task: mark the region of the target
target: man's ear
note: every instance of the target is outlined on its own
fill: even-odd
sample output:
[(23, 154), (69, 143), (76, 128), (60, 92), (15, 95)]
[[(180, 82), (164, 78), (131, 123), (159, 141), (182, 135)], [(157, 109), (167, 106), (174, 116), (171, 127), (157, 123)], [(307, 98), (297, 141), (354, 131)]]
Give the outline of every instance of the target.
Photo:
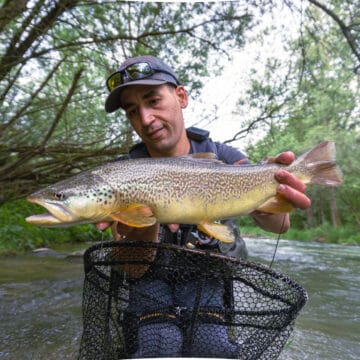
[(185, 89), (182, 85), (178, 85), (175, 89), (175, 93), (178, 99), (180, 105), (183, 109), (187, 107), (188, 103), (188, 97), (187, 93)]

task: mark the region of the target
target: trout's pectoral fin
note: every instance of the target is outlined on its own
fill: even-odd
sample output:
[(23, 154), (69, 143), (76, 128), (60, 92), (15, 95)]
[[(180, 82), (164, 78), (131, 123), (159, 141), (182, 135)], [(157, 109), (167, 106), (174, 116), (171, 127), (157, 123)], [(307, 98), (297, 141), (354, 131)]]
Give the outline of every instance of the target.
[(230, 243), (235, 241), (235, 235), (231, 227), (227, 225), (210, 223), (206, 222), (202, 222), (197, 225), (198, 230), (199, 230), (205, 233), (210, 236), (215, 238), (222, 242), (226, 243)]
[(120, 209), (115, 213), (111, 214), (110, 216), (114, 221), (118, 221), (124, 224), (132, 227), (141, 228), (150, 226), (156, 224), (156, 219), (154, 216), (152, 209), (148, 206), (144, 204), (132, 204), (128, 206)]
[(294, 208), (283, 196), (279, 194), (269, 199), (258, 208), (256, 210), (273, 214), (286, 213), (290, 212), (294, 210)]

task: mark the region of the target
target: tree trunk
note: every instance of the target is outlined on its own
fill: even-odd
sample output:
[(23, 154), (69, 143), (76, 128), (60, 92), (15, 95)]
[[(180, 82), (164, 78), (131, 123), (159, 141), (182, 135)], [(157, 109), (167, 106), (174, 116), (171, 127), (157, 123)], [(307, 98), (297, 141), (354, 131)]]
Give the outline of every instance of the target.
[(335, 188), (331, 188), (330, 191), (330, 205), (331, 217), (332, 225), (335, 227), (337, 227), (341, 225), (341, 221), (339, 215), (337, 207), (336, 198), (336, 190)]
[(305, 211), (307, 219), (307, 226), (311, 228), (315, 226), (316, 222), (316, 220), (314, 216), (313, 210), (310, 206), (310, 208), (307, 208)]

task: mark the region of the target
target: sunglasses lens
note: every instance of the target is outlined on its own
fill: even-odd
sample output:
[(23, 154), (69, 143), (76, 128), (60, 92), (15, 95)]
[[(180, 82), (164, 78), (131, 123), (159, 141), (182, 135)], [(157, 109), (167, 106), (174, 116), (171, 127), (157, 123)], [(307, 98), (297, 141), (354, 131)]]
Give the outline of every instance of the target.
[(148, 63), (139, 63), (128, 66), (126, 70), (127, 75), (133, 80), (136, 80), (144, 78), (149, 76), (153, 74), (153, 71)]
[(120, 73), (114, 73), (107, 81), (107, 85), (109, 90), (111, 91), (116, 87), (122, 84), (122, 77)]
[(148, 63), (137, 63), (127, 67), (126, 69), (120, 72), (117, 72), (110, 76), (107, 81), (107, 86), (110, 91), (119, 86), (130, 81), (142, 79), (151, 76), (155, 72)]

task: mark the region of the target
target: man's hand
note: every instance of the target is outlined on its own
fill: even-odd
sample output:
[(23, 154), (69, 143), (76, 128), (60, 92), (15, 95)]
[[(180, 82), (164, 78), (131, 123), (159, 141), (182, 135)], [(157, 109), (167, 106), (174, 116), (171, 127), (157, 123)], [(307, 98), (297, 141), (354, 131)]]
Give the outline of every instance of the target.
[[(112, 226), (112, 232), (115, 240), (119, 240), (123, 237), (120, 235), (125, 235), (134, 230), (134, 228), (122, 224), (116, 223), (104, 222), (100, 222), (94, 225), (100, 230), (103, 231)], [(179, 228), (179, 224), (169, 224), (167, 225), (171, 232), (175, 233)], [(120, 224), (118, 225), (113, 225), (115, 224)], [(118, 230), (120, 230), (120, 234), (119, 232)]]
[[(306, 189), (305, 184), (295, 176), (284, 169), (280, 169), (276, 172), (275, 177), (279, 184), (276, 191), (283, 196), (293, 207), (303, 209), (310, 207), (311, 201), (304, 193)], [(264, 230), (276, 233), (284, 233), (290, 228), (290, 219), (289, 214), (273, 214), (254, 211), (252, 214), (254, 221)], [(288, 151), (280, 154), (274, 157), (266, 159), (266, 162), (287, 165), (291, 164), (295, 160), (295, 156), (292, 152)]]
[[(150, 262), (154, 261), (157, 252), (157, 248), (133, 247), (127, 247), (114, 247), (111, 253), (113, 259), (122, 262), (122, 265), (118, 265), (120, 269), (128, 274), (130, 278), (137, 279), (142, 277), (147, 271), (150, 265), (146, 264), (131, 264), (130, 261), (138, 261), (142, 262), (146, 261)], [(95, 225), (100, 230), (104, 230), (110, 227), (115, 241), (144, 241), (158, 243), (159, 241), (159, 223), (152, 226), (143, 228), (138, 228), (130, 227), (119, 222), (100, 222)]]
[(107, 228), (111, 226), (112, 223), (108, 222), (100, 222), (95, 224), (96, 228), (102, 231), (106, 230)]
[[(284, 196), (295, 208), (305, 209), (311, 206), (311, 201), (304, 193), (306, 189), (306, 185), (299, 179), (292, 174), (287, 171), (283, 169), (279, 169), (275, 175), (276, 180), (280, 183), (277, 189), (278, 193)], [(271, 159), (270, 163), (271, 162), (287, 165), (291, 164), (295, 160), (295, 156), (292, 152), (288, 152), (284, 152)]]
[(123, 224), (119, 222), (112, 222), (114, 223), (106, 222), (100, 222), (96, 224), (97, 228), (102, 231), (110, 227), (113, 235), (114, 240), (118, 241), (123, 240), (128, 240), (133, 241), (137, 240), (142, 241), (158, 242), (159, 224), (156, 224), (152, 226), (143, 228), (137, 228), (128, 226)]

